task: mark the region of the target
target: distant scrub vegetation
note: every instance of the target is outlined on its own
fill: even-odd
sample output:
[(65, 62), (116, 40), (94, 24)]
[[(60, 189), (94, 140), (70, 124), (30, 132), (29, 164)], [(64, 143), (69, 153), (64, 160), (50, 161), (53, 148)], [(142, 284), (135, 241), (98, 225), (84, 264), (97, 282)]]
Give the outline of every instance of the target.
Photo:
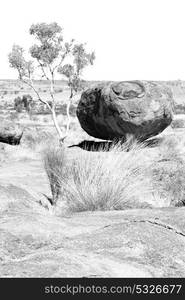
[(183, 104), (175, 104), (174, 112), (177, 114), (185, 114), (185, 105)]
[(23, 137), (21, 141), (22, 146), (26, 147), (32, 150), (36, 150), (40, 147), (47, 147), (45, 146), (51, 144), (55, 145), (55, 135), (54, 135), (47, 131), (43, 130), (38, 127), (33, 127), (35, 128), (32, 128), (25, 130)]
[(26, 112), (30, 113), (32, 109), (34, 104), (32, 96), (28, 94), (26, 94), (21, 97), (19, 96), (14, 99), (14, 109), (18, 112), (22, 112), (23, 108), (24, 110), (25, 108)]
[(175, 119), (177, 120), (173, 120), (171, 124), (171, 127), (175, 129), (176, 128), (184, 128), (185, 126), (185, 120), (183, 119)]

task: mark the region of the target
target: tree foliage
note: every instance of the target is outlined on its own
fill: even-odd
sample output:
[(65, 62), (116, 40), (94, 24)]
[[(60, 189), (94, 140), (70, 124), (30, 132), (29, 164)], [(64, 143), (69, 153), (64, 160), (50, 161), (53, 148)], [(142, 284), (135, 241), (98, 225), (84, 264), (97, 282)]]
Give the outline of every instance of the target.
[(39, 45), (35, 44), (30, 48), (30, 52), (32, 57), (38, 60), (43, 66), (47, 65), (51, 65), (58, 57), (60, 52), (62, 49), (62, 44), (63, 38), (61, 32), (62, 34), (62, 28), (56, 23), (47, 24), (45, 23), (38, 23), (40, 24), (32, 25), (30, 29), (30, 34), (34, 36), (39, 43)]
[(85, 67), (89, 65), (93, 65), (94, 60), (95, 58), (95, 54), (94, 52), (90, 53), (86, 52), (85, 48), (85, 44), (80, 43), (82, 44), (75, 44), (72, 50), (72, 54), (73, 58), (72, 64), (66, 64), (58, 68), (58, 72), (63, 75), (68, 79), (68, 84), (71, 89), (71, 93), (76, 92), (81, 89), (81, 82), (82, 84), (81, 76), (83, 71)]
[(31, 74), (33, 74), (34, 71), (33, 62), (30, 60), (27, 61), (24, 56), (24, 52), (23, 48), (18, 45), (14, 44), (12, 48), (11, 54), (10, 52), (8, 56), (10, 65), (10, 67), (11, 67), (17, 70), (19, 75), (19, 79), (21, 80), (26, 77), (26, 78), (30, 78)]
[[(70, 120), (69, 111), (70, 102), (75, 92), (79, 91), (82, 87), (82, 74), (85, 67), (93, 64), (95, 57), (94, 52), (88, 53), (85, 48), (85, 44), (75, 42), (73, 38), (70, 42), (65, 42), (63, 38), (63, 29), (55, 22), (47, 24), (41, 23), (33, 24), (30, 28), (29, 33), (35, 38), (36, 42), (31, 48), (29, 52), (33, 60), (26, 60), (23, 48), (18, 45), (14, 45), (10, 54), (9, 55), (9, 60), (10, 66), (18, 71), (19, 79), (30, 86), (34, 91), (37, 96), (38, 100), (45, 104), (51, 112), (55, 126), (61, 139), (62, 133), (57, 121), (55, 110), (56, 101), (55, 100), (55, 78), (57, 73), (66, 78), (70, 89), (70, 94), (67, 109), (68, 122), (66, 131), (67, 130), (68, 132)], [(39, 92), (34, 85), (34, 76), (38, 75), (39, 73), (42, 78), (48, 80), (50, 83), (50, 100), (42, 98)]]

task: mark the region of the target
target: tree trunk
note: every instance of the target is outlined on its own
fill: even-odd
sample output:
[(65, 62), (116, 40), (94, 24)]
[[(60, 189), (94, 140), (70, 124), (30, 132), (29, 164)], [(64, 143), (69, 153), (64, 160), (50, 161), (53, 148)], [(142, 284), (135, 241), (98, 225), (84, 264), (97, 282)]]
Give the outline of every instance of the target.
[(55, 127), (57, 131), (59, 137), (59, 141), (62, 142), (63, 142), (63, 141), (65, 137), (64, 137), (61, 129), (60, 128), (58, 124), (57, 118), (55, 110), (55, 108), (52, 108), (51, 113), (52, 113), (52, 117), (54, 124)]
[[(55, 128), (56, 128), (57, 133), (59, 137), (59, 141), (62, 145), (67, 135), (65, 134), (64, 136), (58, 124), (57, 118), (55, 110), (55, 106), (54, 89), (54, 76), (52, 72), (51, 71), (52, 76), (52, 80), (50, 82), (50, 93), (52, 100), (52, 106), (46, 101), (41, 98), (38, 91), (35, 88), (32, 80), (30, 77), (30, 82), (23, 80), (21, 81), (28, 85), (33, 89), (37, 96), (39, 101), (47, 106), (51, 113)], [(49, 80), (48, 78), (47, 80)]]
[(70, 128), (71, 121), (70, 112), (70, 108), (73, 96), (73, 88), (71, 88), (70, 92), (70, 96), (67, 103), (66, 113), (67, 115), (67, 124), (66, 129), (65, 138), (68, 136)]
[(68, 135), (70, 128), (71, 119), (70, 114), (70, 109), (72, 98), (73, 97), (70, 97), (67, 104), (67, 110), (66, 108), (67, 118), (67, 122), (66, 133), (66, 137)]

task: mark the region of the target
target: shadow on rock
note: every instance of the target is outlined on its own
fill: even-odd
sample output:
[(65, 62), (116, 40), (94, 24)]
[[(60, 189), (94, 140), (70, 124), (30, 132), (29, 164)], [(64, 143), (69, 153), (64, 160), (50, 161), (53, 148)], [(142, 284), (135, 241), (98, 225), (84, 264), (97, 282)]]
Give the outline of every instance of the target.
[[(100, 151), (108, 151), (117, 143), (114, 141), (93, 141), (86, 140), (74, 145), (68, 146), (68, 148), (78, 147), (84, 150), (89, 151), (95, 152)], [(152, 138), (152, 139), (141, 142), (145, 147), (149, 147), (151, 148), (159, 146), (163, 139), (164, 138)], [(132, 147), (132, 145), (129, 145), (123, 142), (123, 149), (125, 149), (125, 151), (129, 151)], [(140, 143), (139, 141), (138, 144)]]
[(101, 142), (93, 141), (85, 140), (83, 141), (78, 144), (72, 145), (67, 148), (78, 147), (84, 150), (89, 151), (109, 151), (112, 146), (113, 146), (113, 142), (109, 141), (99, 141)]

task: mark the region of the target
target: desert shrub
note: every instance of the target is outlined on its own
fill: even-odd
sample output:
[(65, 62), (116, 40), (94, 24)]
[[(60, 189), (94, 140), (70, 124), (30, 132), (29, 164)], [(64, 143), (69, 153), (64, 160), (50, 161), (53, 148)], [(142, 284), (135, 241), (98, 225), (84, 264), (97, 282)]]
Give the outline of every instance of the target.
[(55, 144), (55, 137), (50, 133), (46, 131), (42, 130), (35, 128), (37, 129), (31, 130), (29, 130), (25, 132), (21, 141), (21, 144), (32, 150), (36, 150), (39, 147), (43, 148), (47, 146), (45, 145)]
[(185, 106), (182, 104), (175, 104), (175, 106), (174, 110), (176, 114), (185, 114)]
[(185, 126), (185, 120), (183, 119), (175, 119), (177, 120), (173, 120), (172, 124), (171, 122), (171, 127), (174, 128), (184, 128)]
[(9, 117), (11, 121), (17, 121), (19, 118), (18, 112), (10, 112)]
[(53, 148), (55, 147), (44, 148), (43, 155), (44, 169), (45, 169), (47, 176), (49, 180), (52, 196), (51, 204), (54, 206), (61, 195), (62, 185), (62, 181), (64, 181), (67, 173), (67, 165), (66, 154), (63, 148), (61, 147)]
[(22, 140), (22, 144), (26, 145), (28, 148), (35, 149), (36, 145), (36, 140), (35, 136), (31, 133), (25, 133), (24, 135), (24, 139)]
[(171, 138), (166, 138), (160, 146), (159, 149), (159, 154), (158, 158), (155, 162), (151, 167), (150, 171), (150, 175), (153, 179), (153, 187), (156, 194), (158, 198), (163, 199), (167, 206), (181, 206), (185, 204), (185, 187), (184, 183), (185, 179), (185, 164), (184, 160), (179, 151), (178, 146), (176, 141), (173, 137)]
[(19, 96), (14, 99), (14, 108), (18, 113), (22, 112), (22, 111), (24, 108), (29, 115), (30, 115), (34, 104), (32, 97), (28, 94), (26, 94), (22, 96), (22, 98)]
[(14, 100), (14, 109), (17, 110), (15, 111), (19, 113), (22, 112), (22, 111), (24, 107), (21, 97), (18, 96), (18, 98), (17, 96)]
[[(151, 204), (145, 201), (151, 193), (150, 194), (151, 185), (148, 178), (144, 175), (146, 172), (146, 166), (149, 162), (147, 156), (141, 158), (142, 145), (138, 145), (133, 147), (132, 151), (128, 152), (124, 149), (124, 145), (118, 144), (109, 149), (109, 152), (83, 153), (74, 159), (69, 159), (65, 148), (59, 151), (49, 148), (44, 156), (46, 174), (51, 173), (53, 176), (48, 176), (52, 192), (55, 196), (52, 204), (56, 204), (59, 199), (65, 202), (69, 210), (74, 211), (125, 209), (125, 208), (150, 206)], [(59, 169), (58, 167), (60, 160), (61, 162)], [(143, 162), (145, 162), (144, 167), (143, 166)]]
[(123, 149), (116, 149), (115, 147), (108, 152), (96, 153), (93, 160), (92, 157), (92, 153), (88, 153), (77, 158), (73, 163), (71, 167), (71, 173), (69, 179), (63, 183), (65, 188), (63, 198), (67, 203), (68, 208), (72, 211), (83, 211), (88, 210), (92, 211), (97, 210), (117, 210), (135, 207), (151, 206), (144, 201), (149, 193), (150, 184), (147, 184), (148, 180), (144, 175), (145, 169), (138, 159), (138, 153), (129, 153), (123, 152)]
[(117, 210), (131, 208), (181, 206), (185, 204), (185, 187), (184, 183), (185, 175), (185, 163), (178, 149), (176, 141), (172, 138), (165, 138), (158, 148), (146, 148), (143, 144), (139, 144), (135, 141), (129, 142), (129, 152), (127, 152), (128, 148), (128, 142), (125, 144), (118, 143), (112, 146), (109, 150), (104, 148), (102, 152), (82, 152), (72, 159), (65, 148), (57, 149), (48, 148), (44, 157), (46, 174), (53, 174), (48, 176), (53, 196), (53, 204), (64, 202), (70, 211)]
[(26, 94), (22, 96), (22, 100), (25, 110), (29, 113), (31, 112), (31, 108), (32, 109), (34, 104), (32, 96), (28, 94)]

